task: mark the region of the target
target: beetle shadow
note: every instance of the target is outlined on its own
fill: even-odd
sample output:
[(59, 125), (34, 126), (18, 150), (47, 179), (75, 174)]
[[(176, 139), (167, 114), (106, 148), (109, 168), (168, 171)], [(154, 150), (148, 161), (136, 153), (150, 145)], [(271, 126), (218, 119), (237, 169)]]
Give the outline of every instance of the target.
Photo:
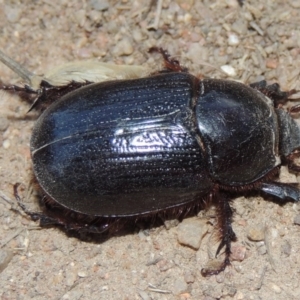
[[(166, 221), (175, 220), (181, 221), (185, 218), (195, 216), (201, 211), (207, 209), (216, 203), (202, 200), (195, 203), (190, 203), (178, 208), (168, 209), (146, 215), (138, 216), (130, 216), (121, 218), (107, 217), (92, 217), (68, 210), (57, 203), (39, 195), (36, 195), (41, 212), (33, 212), (27, 209), (20, 198), (15, 187), (15, 196), (21, 209), (34, 221), (39, 221), (41, 228), (55, 227), (62, 231), (69, 237), (74, 237), (82, 241), (97, 244), (102, 243), (114, 237), (118, 237), (132, 234), (136, 234), (140, 231), (146, 232), (164, 226)], [(232, 200), (241, 196), (248, 197), (254, 197), (261, 196), (264, 200), (273, 202), (282, 206), (286, 203), (291, 201), (283, 200), (260, 191), (250, 190), (246, 191), (231, 191), (230, 193)]]
[(95, 244), (99, 244), (103, 243), (112, 238), (125, 236), (128, 235), (137, 234), (141, 231), (144, 231), (145, 235), (148, 235), (148, 232), (153, 229), (158, 228), (164, 225), (163, 220), (157, 218), (157, 220), (153, 221), (145, 219), (140, 219), (136, 221), (134, 220), (124, 220), (117, 225), (117, 229), (113, 226), (108, 230), (100, 233), (92, 232), (85, 230), (80, 230), (72, 229), (74, 230), (69, 230), (61, 226), (54, 226), (65, 233), (67, 237), (72, 237), (80, 240), (84, 242)]
[(165, 226), (165, 221), (177, 220), (180, 222), (185, 218), (195, 216), (201, 211), (211, 206), (209, 202), (203, 201), (188, 204), (181, 207), (163, 210), (162, 211), (139, 216), (131, 216), (119, 218), (111, 217), (93, 217), (72, 211), (68, 210), (52, 200), (36, 195), (37, 204), (40, 208), (39, 212), (30, 211), (23, 203), (17, 192), (17, 185), (15, 185), (15, 196), (20, 207), (24, 213), (34, 221), (39, 221), (41, 228), (56, 228), (62, 231), (69, 237), (74, 237), (82, 241), (92, 243), (102, 243), (113, 237), (123, 236), (131, 234), (136, 234), (143, 230), (146, 234), (150, 230)]

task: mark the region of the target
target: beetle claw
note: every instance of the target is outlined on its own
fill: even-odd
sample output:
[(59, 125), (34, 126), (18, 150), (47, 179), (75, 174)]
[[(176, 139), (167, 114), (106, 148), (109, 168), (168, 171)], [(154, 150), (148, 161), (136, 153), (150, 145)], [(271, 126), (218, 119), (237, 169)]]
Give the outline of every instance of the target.
[(225, 270), (227, 266), (231, 265), (229, 257), (225, 257), (224, 261), (220, 263), (221, 262), (218, 262), (212, 263), (205, 267), (201, 269), (201, 274), (203, 277), (207, 277), (215, 275), (217, 275)]

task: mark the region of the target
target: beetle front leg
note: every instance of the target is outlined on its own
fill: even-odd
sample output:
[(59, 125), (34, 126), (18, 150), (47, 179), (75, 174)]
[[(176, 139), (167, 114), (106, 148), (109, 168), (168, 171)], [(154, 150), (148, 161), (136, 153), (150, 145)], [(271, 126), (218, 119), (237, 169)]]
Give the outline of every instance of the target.
[(300, 173), (300, 165), (294, 162), (295, 159), (300, 157), (300, 153), (297, 149), (297, 151), (295, 151), (285, 158), (284, 162), (286, 163), (289, 171), (297, 173)]
[(232, 219), (233, 213), (229, 203), (229, 199), (226, 194), (222, 193), (217, 195), (217, 207), (218, 227), (221, 241), (216, 252), (217, 257), (223, 247), (225, 247), (225, 257), (223, 262), (216, 268), (204, 268), (201, 270), (201, 274), (206, 277), (207, 276), (216, 275), (225, 270), (226, 266), (230, 265), (231, 245), (231, 242), (236, 241), (236, 235), (232, 228)]
[(269, 182), (267, 183), (263, 183), (260, 187), (260, 191), (261, 191), (269, 195), (275, 196), (277, 199), (285, 203), (286, 202), (293, 200), (291, 201), (300, 201), (300, 190), (295, 186), (291, 184), (276, 182)]
[(274, 101), (274, 106), (277, 107), (281, 104), (283, 104), (288, 101), (288, 98), (292, 95), (298, 93), (298, 91), (294, 89), (293, 89), (289, 91), (281, 91), (280, 87), (278, 83), (270, 84), (272, 85), (267, 85), (267, 82), (264, 80), (250, 84), (250, 88), (251, 87), (259, 91)]

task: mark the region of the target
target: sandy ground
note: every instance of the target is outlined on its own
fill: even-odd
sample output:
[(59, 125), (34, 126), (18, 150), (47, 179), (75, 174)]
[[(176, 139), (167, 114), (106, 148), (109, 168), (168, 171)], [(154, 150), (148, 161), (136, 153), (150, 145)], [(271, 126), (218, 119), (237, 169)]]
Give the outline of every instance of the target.
[[(233, 245), (234, 258), (233, 265), (217, 276), (203, 278), (199, 272), (211, 255), (211, 247), (216, 248), (212, 235), (214, 221), (212, 209), (178, 226), (169, 223), (165, 226), (113, 237), (102, 243), (86, 242), (68, 236), (57, 228), (41, 229), (34, 222), (14, 211), (15, 203), (12, 191), (13, 183), (20, 182), (24, 185), (24, 195), (29, 185), (31, 170), (29, 146), (30, 135), (37, 113), (26, 114), (29, 105), (18, 98), (0, 92), (0, 177), (0, 299), (9, 299), (207, 299), (300, 299), (300, 204), (289, 203), (282, 206), (259, 197), (239, 198), (232, 203), (235, 213), (233, 226), (239, 240)], [(229, 78), (247, 83), (265, 79), (271, 82), (279, 82), (283, 89), (300, 89), (300, 4), (299, 0), (279, 1), (247, 1), (242, 9), (235, 0), (198, 1), (194, 0), (164, 0), (160, 16), (156, 11), (156, 1), (151, 8), (148, 1), (54, 1), (0, 1), (0, 49), (38, 75), (52, 67), (68, 61), (96, 58), (102, 61), (150, 66), (158, 70), (162, 63), (160, 57), (147, 54), (148, 48), (155, 45), (165, 47), (195, 74), (221, 78)], [(20, 79), (1, 63), (0, 68), (0, 80), (6, 83), (21, 83)], [(199, 242), (193, 248), (178, 243), (183, 224), (192, 224), (184, 235)], [(297, 176), (288, 174), (284, 168), (281, 175), (281, 181), (298, 181)], [(35, 198), (32, 196), (24, 200), (31, 209), (38, 209)], [(202, 226), (198, 233), (192, 228), (197, 224)]]

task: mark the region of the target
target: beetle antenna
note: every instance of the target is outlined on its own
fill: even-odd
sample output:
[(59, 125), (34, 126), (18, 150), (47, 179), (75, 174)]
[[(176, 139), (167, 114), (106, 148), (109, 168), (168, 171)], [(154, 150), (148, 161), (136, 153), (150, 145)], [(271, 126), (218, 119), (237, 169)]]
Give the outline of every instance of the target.
[(32, 79), (35, 75), (31, 72), (26, 69), (18, 63), (9, 57), (0, 50), (0, 61), (3, 63), (27, 82), (31, 84)]

